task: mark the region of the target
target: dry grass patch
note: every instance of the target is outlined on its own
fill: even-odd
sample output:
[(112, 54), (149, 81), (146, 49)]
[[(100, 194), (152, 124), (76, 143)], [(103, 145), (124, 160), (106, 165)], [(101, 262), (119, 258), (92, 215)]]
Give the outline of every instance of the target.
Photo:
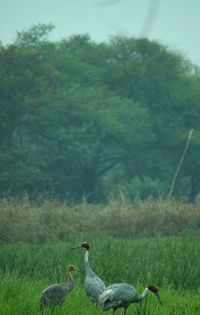
[(83, 237), (102, 234), (106, 235), (130, 238), (134, 237), (159, 235), (183, 235), (189, 233), (199, 233), (200, 229), (200, 198), (197, 198), (196, 203), (187, 203), (179, 201), (173, 201), (165, 222), (161, 227), (159, 223), (166, 201), (161, 199), (157, 200), (150, 199), (145, 201), (138, 199), (133, 205), (130, 201), (122, 202), (112, 199), (106, 204), (101, 204), (93, 205), (89, 204), (84, 200), (79, 204), (60, 203), (56, 201), (46, 200), (41, 204), (31, 203), (27, 197), (19, 201), (3, 199), (0, 202), (0, 238), (1, 242), (11, 242), (22, 241), (36, 243), (41, 243), (46, 241), (67, 240), (74, 238), (77, 234)]

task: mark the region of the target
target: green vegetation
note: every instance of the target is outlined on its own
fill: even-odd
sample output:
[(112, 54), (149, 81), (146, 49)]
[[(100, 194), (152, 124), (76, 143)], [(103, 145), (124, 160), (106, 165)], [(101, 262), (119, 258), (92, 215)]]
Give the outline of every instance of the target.
[[(178, 315), (197, 315), (200, 307), (199, 294), (199, 284), (200, 270), (199, 266), (200, 252), (200, 244), (199, 239), (195, 237), (191, 238), (156, 238), (132, 240), (116, 239), (103, 237), (90, 240), (91, 246), (90, 260), (94, 269), (107, 284), (115, 282), (125, 281), (131, 283), (140, 291), (148, 284), (153, 282), (158, 285), (163, 302), (163, 306), (158, 306), (155, 298), (150, 293), (146, 301), (136, 307), (132, 304), (128, 313), (133, 313), (143, 315), (163, 315), (167, 315), (171, 314)], [(76, 287), (66, 301), (62, 310), (61, 315), (67, 313), (79, 315), (104, 314), (91, 303), (90, 303), (85, 295), (82, 284), (84, 277), (84, 268), (83, 261), (84, 251), (80, 249), (80, 252), (71, 250), (71, 247), (78, 244), (81, 240), (78, 238), (66, 243), (50, 243), (42, 245), (29, 245), (25, 244), (7, 245), (1, 245), (0, 250), (1, 281), (0, 283), (1, 301), (0, 305), (2, 315), (30, 315), (41, 314), (38, 305), (38, 300), (41, 292), (47, 285), (57, 282), (63, 282), (66, 276), (66, 266), (71, 263), (76, 264), (80, 269), (80, 273), (75, 276), (76, 282)], [(44, 314), (49, 313), (45, 310)], [(156, 308), (156, 312), (152, 311)]]
[(80, 201), (83, 197), (92, 203), (105, 201), (111, 196), (118, 198), (122, 194), (133, 201), (138, 194), (143, 198), (150, 196), (163, 196), (168, 192), (171, 180), (183, 150), (189, 130), (194, 128), (194, 133), (190, 147), (177, 181), (174, 192), (176, 196), (194, 200), (200, 190), (200, 135), (199, 131), (200, 113), (200, 82), (199, 69), (177, 53), (157, 42), (144, 39), (117, 37), (113, 38), (107, 43), (95, 43), (86, 35), (76, 35), (58, 42), (48, 42), (48, 35), (54, 26), (39, 24), (26, 31), (19, 32), (15, 42), (7, 47), (0, 46), (0, 196), (5, 197), (20, 197), (27, 193), (33, 199), (49, 197), (61, 200)]
[[(174, 201), (164, 225), (160, 226), (158, 224), (164, 204), (164, 200), (157, 201), (149, 199), (144, 202), (139, 199), (136, 200), (134, 205), (126, 200), (120, 201), (110, 200), (108, 204), (91, 205), (84, 201), (79, 204), (70, 204), (47, 200), (38, 204), (30, 202), (27, 197), (20, 201), (3, 199), (0, 203), (0, 237), (1, 241), (0, 250), (0, 315), (23, 315), (50, 314), (47, 310), (42, 313), (39, 309), (38, 303), (40, 294), (45, 287), (55, 282), (63, 282), (66, 277), (66, 267), (73, 262), (81, 271), (76, 276), (76, 287), (72, 293), (67, 299), (60, 314), (89, 315), (104, 314), (99, 309), (89, 302), (83, 289), (84, 269), (83, 260), (84, 250), (70, 250), (84, 240), (89, 241), (91, 245), (90, 260), (94, 269), (107, 284), (126, 281), (134, 285), (140, 293), (148, 283), (154, 283), (158, 285), (163, 302), (163, 307), (157, 305), (156, 299), (150, 294), (142, 304), (137, 306), (132, 305), (128, 313), (140, 315), (198, 315), (200, 305), (198, 297), (200, 292), (199, 286), (200, 270), (199, 265), (200, 253), (199, 230), (199, 198), (192, 204)], [(164, 234), (173, 236), (159, 237)]]
[[(132, 283), (140, 292), (149, 283), (157, 283), (164, 306), (158, 306), (154, 297), (149, 294), (148, 299), (138, 306), (131, 305), (129, 312), (139, 315), (199, 315), (200, 245), (199, 241), (200, 211), (200, 70), (181, 55), (155, 41), (122, 37), (116, 37), (105, 43), (95, 43), (86, 35), (76, 35), (58, 42), (49, 42), (48, 35), (54, 26), (39, 24), (26, 31), (19, 32), (15, 42), (5, 47), (0, 43), (0, 240), (0, 315), (25, 315), (48, 314), (48, 310), (40, 313), (38, 303), (40, 292), (48, 285), (65, 279), (67, 265), (72, 263), (81, 269), (76, 279), (77, 287), (68, 298), (60, 314), (83, 315), (99, 315), (103, 313), (87, 300), (82, 286), (84, 275), (83, 252), (72, 251), (71, 247), (87, 239), (91, 244), (90, 263), (107, 284), (122, 281)], [(184, 147), (190, 129), (194, 129), (191, 143), (173, 191), (173, 200), (163, 223), (159, 224), (166, 202), (166, 195)]]

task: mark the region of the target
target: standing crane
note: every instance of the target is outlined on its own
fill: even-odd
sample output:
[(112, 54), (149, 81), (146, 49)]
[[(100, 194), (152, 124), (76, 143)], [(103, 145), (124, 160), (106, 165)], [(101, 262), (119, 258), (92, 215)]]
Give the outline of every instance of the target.
[(46, 307), (50, 307), (51, 309), (51, 314), (57, 305), (61, 307), (65, 299), (68, 295), (73, 289), (75, 283), (73, 278), (72, 273), (78, 270), (74, 265), (69, 265), (67, 270), (68, 276), (68, 282), (59, 284), (54, 284), (46, 288), (42, 293), (40, 298), (40, 302), (41, 308)]
[(90, 265), (88, 257), (89, 253), (90, 246), (89, 245), (87, 242), (83, 242), (80, 246), (73, 248), (84, 248), (85, 250), (85, 254), (84, 261), (85, 265), (86, 277), (84, 283), (84, 287), (87, 295), (89, 299), (93, 302), (98, 303), (99, 299), (99, 296), (103, 293), (106, 288), (106, 287), (103, 281), (95, 274)]
[(116, 310), (119, 308), (124, 308), (124, 315), (126, 315), (126, 312), (130, 304), (134, 303), (138, 303), (142, 301), (145, 297), (149, 291), (153, 292), (156, 296), (159, 302), (162, 304), (160, 298), (158, 291), (158, 288), (154, 285), (148, 285), (144, 290), (142, 294), (138, 294), (133, 286), (130, 285), (126, 283), (118, 283), (108, 286), (106, 289), (101, 295), (99, 298), (99, 303), (103, 311), (106, 311), (110, 309), (113, 309), (113, 315), (114, 315)]

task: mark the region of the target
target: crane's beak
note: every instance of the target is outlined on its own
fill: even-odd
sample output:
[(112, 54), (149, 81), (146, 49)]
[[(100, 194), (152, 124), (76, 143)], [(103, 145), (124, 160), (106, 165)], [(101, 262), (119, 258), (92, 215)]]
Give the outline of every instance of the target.
[(159, 303), (162, 305), (162, 302), (160, 296), (158, 292), (153, 293), (155, 294), (157, 298)]
[(72, 249), (76, 249), (81, 248), (81, 245), (74, 247), (70, 248)]

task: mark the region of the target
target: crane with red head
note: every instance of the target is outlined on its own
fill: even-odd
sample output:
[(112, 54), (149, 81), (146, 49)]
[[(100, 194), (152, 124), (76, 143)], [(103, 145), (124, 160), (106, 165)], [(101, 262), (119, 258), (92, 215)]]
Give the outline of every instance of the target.
[(99, 296), (103, 293), (106, 288), (106, 287), (104, 283), (95, 273), (92, 269), (89, 262), (89, 255), (90, 247), (88, 243), (87, 242), (83, 242), (78, 246), (72, 249), (81, 248), (82, 248), (85, 250), (85, 254), (84, 258), (86, 277), (85, 276), (84, 286), (85, 290), (88, 297), (92, 302), (98, 303), (99, 301)]
[(110, 309), (113, 309), (113, 315), (114, 315), (116, 310), (119, 308), (124, 308), (124, 315), (126, 315), (127, 310), (130, 304), (134, 303), (138, 303), (142, 301), (146, 296), (149, 291), (153, 293), (157, 298), (160, 304), (162, 304), (161, 301), (158, 291), (158, 288), (154, 285), (152, 284), (147, 286), (141, 294), (137, 293), (134, 287), (129, 284), (125, 283), (118, 283), (108, 286), (100, 296), (99, 299), (99, 304), (104, 312)]

